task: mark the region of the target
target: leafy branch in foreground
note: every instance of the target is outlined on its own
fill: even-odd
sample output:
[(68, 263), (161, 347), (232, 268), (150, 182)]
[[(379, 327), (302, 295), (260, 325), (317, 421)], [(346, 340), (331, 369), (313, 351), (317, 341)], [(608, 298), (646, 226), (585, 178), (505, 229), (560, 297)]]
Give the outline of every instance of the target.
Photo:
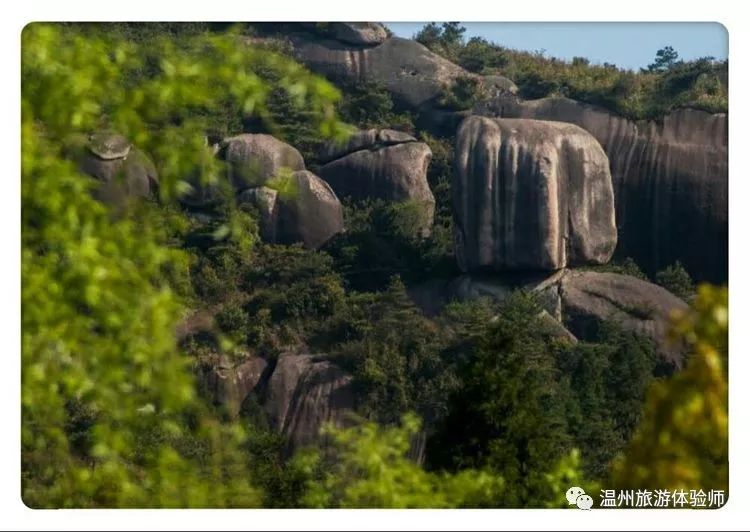
[(420, 420), (412, 414), (407, 414), (402, 419), (400, 426), (382, 429), (372, 422), (345, 429), (329, 429), (328, 433), (333, 437), (333, 455), (327, 465), (322, 481), (309, 484), (309, 489), (305, 497), (305, 505), (317, 508), (446, 508), (493, 507), (501, 496), (504, 488), (504, 481), (499, 477), (482, 471), (464, 470), (455, 474), (427, 472), (408, 457), (411, 443), (420, 431)]
[(115, 217), (89, 194), (95, 182), (64, 158), (66, 139), (75, 132), (87, 133), (106, 127), (119, 131), (154, 156), (162, 181), (162, 198), (174, 197), (179, 181), (198, 172), (204, 181), (215, 175), (216, 165), (204, 139), (210, 113), (228, 99), (245, 113), (265, 116), (269, 87), (260, 72), (274, 70), (277, 82), (299, 104), (308, 106), (308, 116), (322, 136), (333, 136), (341, 130), (333, 112), (339, 91), (287, 58), (240, 44), (235, 34), (189, 36), (178, 44), (163, 36), (141, 45), (104, 33), (85, 34), (73, 28), (41, 23), (28, 25), (22, 35), (22, 499), (32, 507), (195, 507), (256, 506), (261, 502), (241, 450), (244, 433), (237, 425), (220, 424), (197, 398), (188, 358), (177, 351), (173, 330), (184, 309), (164, 272), (185, 267), (185, 255), (167, 246), (157, 219), (123, 215)]

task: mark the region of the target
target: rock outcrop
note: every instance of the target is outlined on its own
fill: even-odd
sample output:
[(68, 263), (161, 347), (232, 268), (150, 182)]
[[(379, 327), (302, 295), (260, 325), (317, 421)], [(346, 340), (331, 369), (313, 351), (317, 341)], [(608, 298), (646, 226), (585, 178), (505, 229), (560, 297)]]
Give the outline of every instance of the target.
[(299, 171), (305, 169), (304, 161), (298, 150), (270, 135), (264, 134), (241, 134), (224, 140), (221, 144), (219, 154), (227, 163), (229, 179), (236, 191), (240, 191), (250, 188), (264, 185), (271, 178), (278, 175), (280, 170)]
[(504, 76), (498, 75), (486, 75), (482, 77), (482, 84), (489, 97), (495, 97), (512, 94), (513, 95), (517, 94), (518, 88), (512, 80)]
[(541, 272), (511, 272), (500, 274), (463, 274), (453, 278), (441, 279), (431, 279), (419, 284), (412, 285), (406, 290), (414, 304), (429, 316), (435, 316), (441, 313), (445, 306), (452, 301), (469, 301), (487, 297), (501, 303), (516, 290), (523, 290), (534, 293), (542, 307), (549, 315), (558, 321), (562, 321), (562, 309), (559, 291), (559, 282), (567, 270), (560, 270), (553, 273)]
[(224, 407), (231, 417), (236, 417), (240, 412), (243, 401), (253, 392), (261, 381), (265, 377), (268, 370), (268, 364), (263, 358), (251, 356), (239, 361), (235, 361), (223, 355), (218, 357), (214, 364), (206, 365), (202, 370), (200, 381), (206, 394), (213, 404)]
[(347, 144), (329, 146), (323, 149), (322, 159), (329, 161), (320, 168), (320, 176), (329, 183), (337, 195), (342, 198), (349, 197), (355, 200), (380, 199), (390, 202), (410, 202), (416, 205), (420, 211), (419, 231), (427, 235), (432, 224), (435, 206), (435, 200), (427, 182), (427, 170), (432, 154), (428, 145), (400, 132), (388, 130), (368, 130), (356, 133)]
[(285, 437), (287, 453), (309, 445), (325, 446), (328, 442), (320, 433), (322, 427), (328, 423), (338, 426), (346, 426), (352, 421), (354, 413), (354, 395), (352, 377), (333, 363), (311, 354), (283, 353), (275, 363), (256, 356), (249, 355), (243, 358), (231, 358), (225, 355), (211, 355), (203, 359), (199, 366), (197, 375), (202, 395), (214, 405), (221, 408), (231, 419), (243, 415), (265, 415), (270, 427)]
[[(213, 207), (227, 194), (235, 195), (239, 205), (251, 205), (259, 212), (258, 220), (261, 238), (268, 243), (292, 244), (300, 242), (310, 249), (317, 249), (335, 235), (344, 230), (343, 211), (340, 201), (329, 185), (317, 176), (306, 170), (303, 158), (295, 148), (269, 135), (263, 134), (241, 134), (224, 140), (217, 148), (217, 155), (226, 161), (230, 188), (192, 182), (192, 191), (179, 199), (186, 206), (199, 210)], [(281, 192), (266, 185), (273, 179)]]
[(385, 41), (388, 37), (387, 31), (382, 24), (370, 22), (334, 22), (330, 23), (324, 23), (327, 28), (327, 34), (333, 39), (346, 43), (355, 45), (370, 46), (380, 44)]
[(396, 37), (392, 37), (375, 46), (364, 47), (360, 45), (342, 43), (342, 41), (304, 35), (292, 36), (295, 57), (314, 71), (340, 82), (375, 82), (385, 87), (398, 103), (415, 109), (433, 105), (442, 97), (446, 88), (451, 86), (457, 78), (477, 76), (432, 52), (416, 41)]
[(728, 277), (728, 198), (727, 115), (688, 109), (675, 110), (659, 122), (645, 121), (635, 122), (596, 107), (564, 98), (546, 98), (532, 101), (503, 100), (487, 113), (512, 118), (532, 118), (577, 124), (595, 137), (608, 155), (614, 188), (619, 240), (617, 254), (622, 257), (631, 257), (651, 274), (679, 260), (696, 279), (725, 283)]
[(276, 190), (265, 187), (256, 187), (245, 190), (238, 195), (238, 202), (240, 205), (247, 204), (251, 205), (258, 211), (259, 217), (258, 222), (260, 235), (263, 240), (270, 243), (276, 243), (278, 219), (278, 208), (277, 204), (278, 194)]
[(671, 312), (687, 309), (686, 303), (660, 286), (629, 276), (612, 273), (606, 273), (587, 271), (571, 271), (562, 277), (560, 284), (560, 292), (563, 314), (566, 319), (566, 324), (578, 338), (591, 339), (597, 323), (608, 320), (617, 322), (625, 329), (647, 336), (653, 340), (664, 363), (673, 368), (682, 368), (685, 345), (670, 342), (667, 336)]
[(437, 315), (450, 301), (468, 301), (483, 297), (503, 303), (512, 292), (520, 289), (536, 294), (538, 301), (544, 310), (541, 322), (549, 334), (571, 340), (596, 341), (599, 325), (604, 321), (614, 321), (624, 329), (646, 336), (653, 341), (663, 367), (673, 369), (682, 367), (686, 345), (669, 341), (668, 334), (671, 312), (685, 309), (687, 304), (660, 286), (626, 275), (593, 271), (564, 269), (550, 275), (505, 273), (488, 275), (465, 274), (452, 279), (434, 279), (408, 288), (412, 301), (428, 315)]
[(569, 124), (532, 120), (492, 119), (475, 116), (464, 120), (457, 134), (453, 190), (455, 249), (460, 268), (464, 271), (491, 270), (555, 270), (574, 265), (606, 263), (611, 257), (617, 242), (612, 184), (607, 157), (596, 139), (579, 127)]
[(298, 171), (292, 175), (292, 193), (288, 196), (280, 195), (278, 205), (278, 225), (276, 231), (276, 242), (289, 244), (302, 241), (307, 248), (317, 249), (335, 235), (344, 230), (343, 209), (337, 196), (327, 183), (309, 171)]
[[(488, 96), (499, 100), (476, 110), (482, 114), (506, 118), (532, 118), (573, 123), (588, 131), (599, 141), (608, 157), (613, 180), (619, 240), (618, 257), (633, 257), (650, 275), (680, 259), (694, 278), (722, 283), (728, 279), (728, 205), (727, 115), (688, 109), (674, 111), (658, 122), (635, 122), (594, 106), (556, 97), (532, 101), (521, 101), (514, 97), (516, 86), (504, 77), (486, 76), (481, 78)], [(463, 114), (441, 109), (439, 101), (446, 91), (458, 78), (475, 76), (413, 41), (392, 37), (376, 45), (354, 44), (308, 34), (293, 38), (295, 56), (310, 68), (335, 80), (352, 82), (373, 81), (386, 87), (398, 103), (417, 111), (419, 126), (445, 133), (454, 131)]]
[(329, 361), (319, 361), (312, 355), (283, 355), (279, 359), (269, 381), (263, 404), (272, 426), (287, 438), (288, 451), (315, 443), (325, 446), (325, 440), (320, 438), (320, 429), (326, 422), (341, 426), (347, 425), (347, 415), (354, 410), (354, 397), (351, 377)]
[(260, 229), (261, 237), (268, 242), (284, 244), (303, 243), (308, 249), (317, 249), (335, 235), (344, 230), (343, 210), (340, 201), (329, 185), (311, 172), (305, 170), (292, 173), (287, 191), (282, 194), (266, 187), (253, 188), (242, 192), (239, 197), (240, 203), (249, 203), (256, 207), (260, 214)]
[(355, 131), (349, 138), (342, 142), (329, 142), (324, 144), (318, 155), (318, 160), (322, 163), (327, 163), (354, 152), (362, 150), (371, 150), (409, 142), (416, 142), (415, 138), (407, 133), (399, 131), (387, 129), (369, 129), (363, 130)]
[(76, 142), (77, 146), (73, 148), (73, 155), (78, 161), (81, 171), (97, 179), (100, 183), (95, 190), (96, 197), (110, 204), (118, 204), (130, 197), (149, 197), (154, 194), (158, 186), (158, 176), (155, 166), (148, 156), (137, 148), (121, 135), (107, 130), (90, 135), (86, 140), (80, 139)]

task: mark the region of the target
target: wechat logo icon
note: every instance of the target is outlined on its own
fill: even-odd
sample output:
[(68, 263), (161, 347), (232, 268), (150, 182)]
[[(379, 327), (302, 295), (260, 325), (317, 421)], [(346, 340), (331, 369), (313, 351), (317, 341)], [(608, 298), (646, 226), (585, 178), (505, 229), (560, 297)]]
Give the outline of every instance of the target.
[(571, 505), (576, 505), (579, 509), (586, 510), (590, 510), (593, 505), (593, 499), (588, 495), (585, 492), (581, 487), (570, 487), (566, 493), (566, 498), (570, 506)]

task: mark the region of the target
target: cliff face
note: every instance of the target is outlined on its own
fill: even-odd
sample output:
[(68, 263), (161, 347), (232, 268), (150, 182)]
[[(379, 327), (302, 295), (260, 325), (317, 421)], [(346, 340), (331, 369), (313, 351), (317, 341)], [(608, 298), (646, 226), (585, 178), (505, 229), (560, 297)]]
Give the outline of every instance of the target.
[(623, 257), (630, 256), (651, 274), (679, 260), (696, 279), (718, 282), (726, 281), (728, 277), (728, 203), (727, 115), (687, 109), (677, 110), (666, 116), (662, 123), (648, 122), (634, 122), (600, 109), (565, 98), (547, 98), (534, 101), (505, 101), (490, 112), (505, 117), (542, 119), (574, 123), (591, 133), (601, 144), (608, 156), (613, 180), (619, 239), (617, 255)]
[(460, 268), (466, 272), (488, 267), (495, 270), (557, 270), (571, 265), (602, 264), (610, 259), (617, 241), (612, 184), (607, 157), (594, 137), (576, 125), (534, 120), (492, 119), (474, 116), (464, 120), (457, 134), (453, 189), (455, 248)]

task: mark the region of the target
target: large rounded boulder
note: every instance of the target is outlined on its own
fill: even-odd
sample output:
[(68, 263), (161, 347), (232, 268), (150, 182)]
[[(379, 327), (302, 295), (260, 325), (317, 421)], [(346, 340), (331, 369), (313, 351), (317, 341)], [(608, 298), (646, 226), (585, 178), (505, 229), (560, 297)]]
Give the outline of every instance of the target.
[(241, 205), (245, 204), (250, 205), (258, 211), (259, 217), (258, 221), (259, 225), (260, 235), (263, 240), (270, 243), (275, 243), (278, 223), (278, 192), (268, 187), (254, 187), (246, 190), (239, 194), (237, 202)]
[(497, 75), (486, 75), (482, 77), (482, 84), (487, 92), (488, 97), (497, 97), (510, 95), (514, 95), (518, 93), (518, 88), (514, 82), (505, 76)]
[(432, 154), (428, 145), (400, 132), (385, 130), (369, 130), (356, 133), (347, 144), (338, 148), (328, 147), (324, 149), (324, 159), (335, 157), (320, 168), (320, 175), (332, 188), (340, 198), (349, 198), (356, 200), (379, 199), (396, 203), (411, 203), (419, 209), (419, 230), (424, 234), (428, 233), (433, 221), (435, 201), (427, 180), (427, 171)]
[(335, 235), (344, 230), (343, 210), (340, 201), (332, 189), (327, 183), (311, 172), (307, 171), (300, 171), (294, 173), (291, 179), (292, 184), (290, 193), (286, 195), (280, 195), (276, 238), (279, 243), (288, 243), (303, 242), (306, 247), (313, 249), (317, 249)]
[(464, 120), (457, 134), (453, 195), (455, 248), (460, 268), (464, 271), (489, 270), (556, 270), (568, 266), (606, 263), (613, 254), (617, 241), (612, 181), (607, 157), (596, 139), (580, 127), (570, 124), (532, 120), (496, 119), (473, 116)]
[(562, 310), (567, 325), (578, 338), (595, 340), (598, 325), (604, 321), (614, 321), (626, 330), (632, 331), (648, 337), (653, 341), (664, 364), (674, 369), (682, 367), (685, 348), (683, 344), (671, 342), (668, 337), (671, 316), (676, 311), (686, 310), (687, 306), (685, 302), (660, 286), (630, 276), (612, 273), (587, 271), (570, 271), (563, 276), (559, 284)]
[(264, 185), (268, 180), (278, 175), (284, 169), (291, 171), (305, 170), (304, 159), (297, 149), (267, 134), (241, 134), (224, 140), (220, 145), (219, 153), (227, 163), (229, 180), (237, 191)]
[(300, 242), (309, 249), (317, 249), (337, 234), (344, 230), (343, 209), (337, 196), (327, 183), (311, 172), (305, 170), (292, 173), (282, 192), (265, 187), (252, 188), (242, 192), (239, 197), (240, 203), (250, 203), (260, 212), (260, 235), (268, 242), (284, 244), (291, 244)]

